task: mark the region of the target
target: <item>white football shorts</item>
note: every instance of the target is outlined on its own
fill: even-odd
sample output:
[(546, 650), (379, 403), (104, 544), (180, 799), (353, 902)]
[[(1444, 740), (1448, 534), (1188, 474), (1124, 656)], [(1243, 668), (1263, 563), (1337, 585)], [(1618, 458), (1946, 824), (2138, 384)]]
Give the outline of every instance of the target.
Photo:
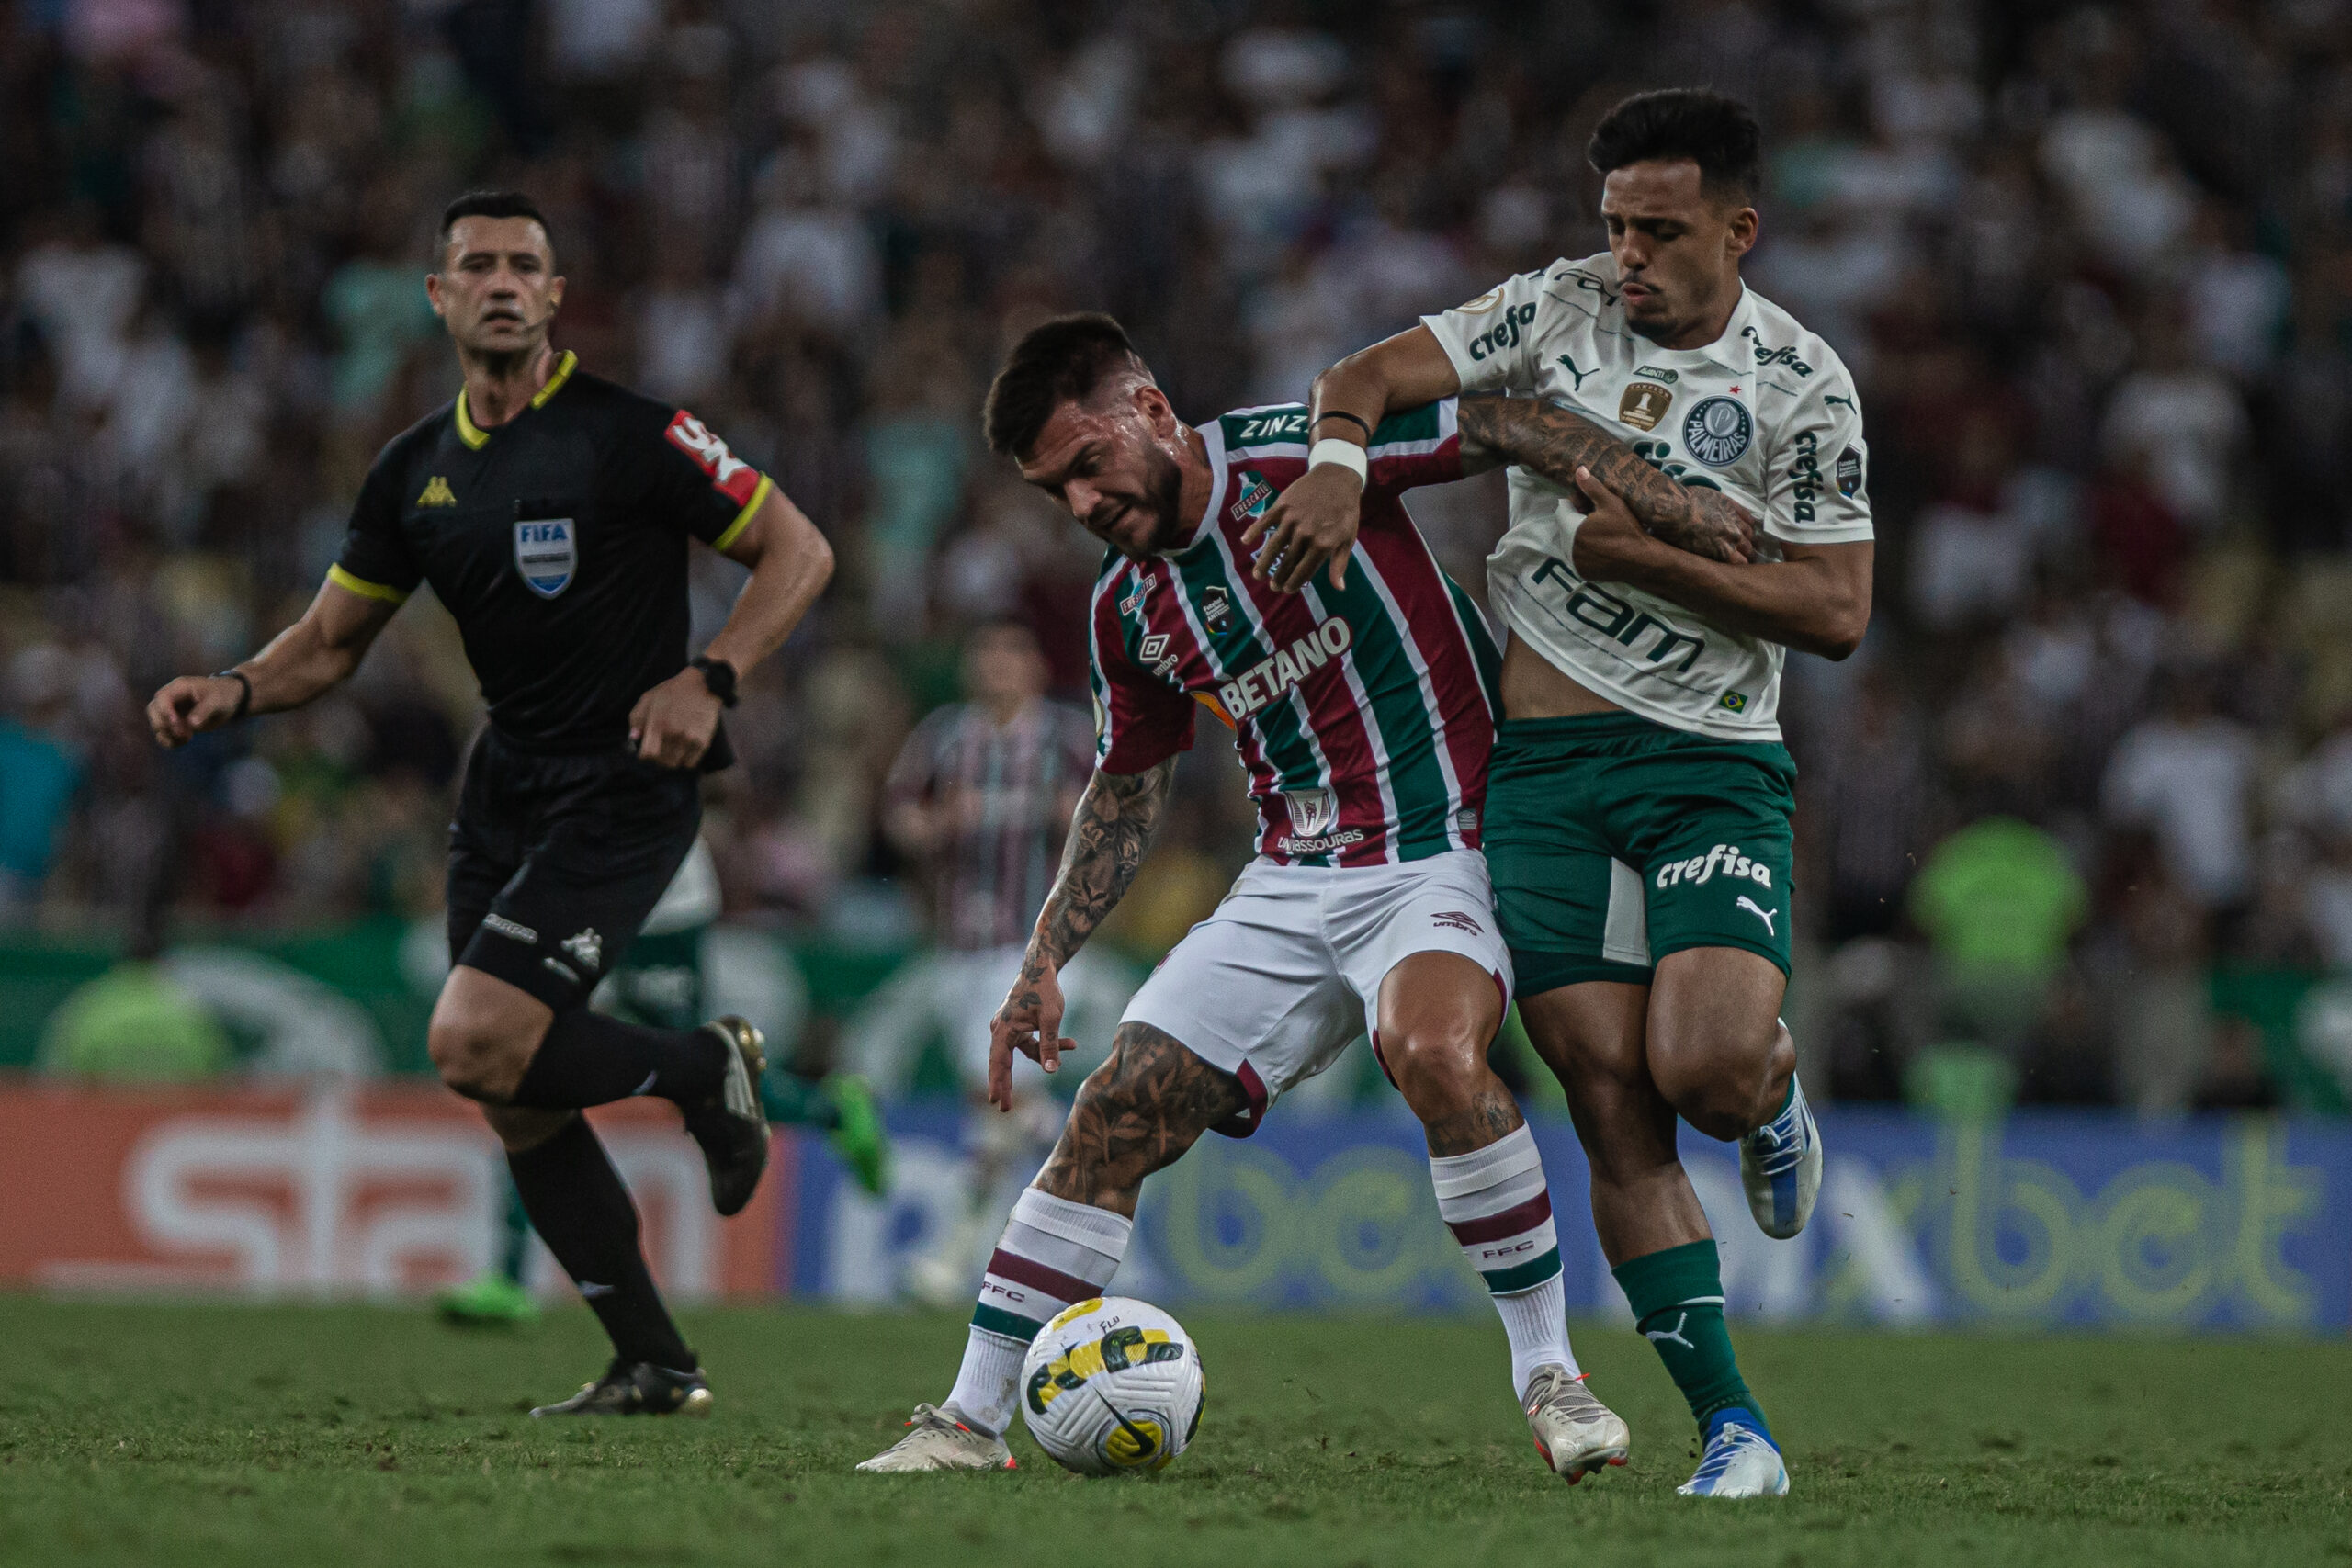
[(1492, 975), (1505, 998), (1510, 994), (1509, 951), (1498, 934), (1487, 864), (1477, 852), (1455, 851), (1400, 864), (1339, 868), (1287, 866), (1259, 860), (1247, 866), (1214, 913), (1191, 930), (1134, 996), (1122, 1021), (1149, 1023), (1240, 1080), (1251, 1101), (1249, 1112), (1217, 1131), (1247, 1137), (1281, 1093), (1326, 1069), (1360, 1034), (1376, 1034), (1379, 987), (1389, 971), (1409, 954), (1431, 951), (1461, 953)]

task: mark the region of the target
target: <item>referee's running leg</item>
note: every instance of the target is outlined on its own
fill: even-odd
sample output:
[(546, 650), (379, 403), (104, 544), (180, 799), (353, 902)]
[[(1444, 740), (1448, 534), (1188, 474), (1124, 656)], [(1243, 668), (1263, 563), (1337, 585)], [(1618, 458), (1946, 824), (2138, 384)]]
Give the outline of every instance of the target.
[[(409, 593), (429, 584), (461, 632), (493, 725), (475, 750), (453, 833), (449, 884), (452, 970), (431, 1020), (429, 1048), (446, 1083), (486, 1106), (532, 1223), (601, 1317), (617, 1351), (607, 1377), (552, 1411), (628, 1413), (707, 1409), (710, 1391), (656, 1294), (638, 1245), (635, 1209), (580, 1109), (639, 1094), (671, 1098), (705, 1152), (721, 1213), (747, 1203), (765, 1164), (767, 1134), (755, 1090), (761, 1041), (747, 1022), (725, 1018), (696, 1031), (645, 1029), (589, 1014), (585, 998), (635, 935), (693, 841), (699, 818), (699, 769), (726, 763), (720, 710), (733, 702), (737, 680), (779, 649), (831, 578), (832, 550), (808, 517), (691, 413), (592, 376), (548, 341), (564, 293), (545, 220), (526, 196), (510, 191), (464, 195), (445, 210), (428, 294), (455, 344), (466, 387), (451, 404), (386, 446), (361, 488), (342, 554), (304, 615), (253, 656), (215, 675), (175, 677), (147, 705), (150, 732), (167, 749), (254, 715), (298, 709), (347, 679)], [(688, 539), (699, 539), (751, 571), (717, 637), (688, 660)]]
[(605, 1377), (534, 1415), (707, 1412), (712, 1398), (700, 1369), (662, 1304), (642, 1256), (636, 1209), (582, 1108), (655, 1094), (677, 1103), (709, 1167), (714, 1203), (722, 1214), (737, 1213), (751, 1198), (767, 1161), (768, 1134), (756, 1090), (763, 1064), (759, 1032), (734, 1017), (691, 1029), (646, 1028), (588, 1010), (588, 995), (622, 955), (695, 838), (700, 814), (698, 775), (624, 757), (546, 757), (521, 753), (487, 730), (471, 755), (450, 844), (448, 932), (454, 965), (435, 1009), (427, 1046), (446, 1085), (480, 1103), (506, 1147), (510, 1170), (530, 1222), (601, 1320), (616, 1354)]

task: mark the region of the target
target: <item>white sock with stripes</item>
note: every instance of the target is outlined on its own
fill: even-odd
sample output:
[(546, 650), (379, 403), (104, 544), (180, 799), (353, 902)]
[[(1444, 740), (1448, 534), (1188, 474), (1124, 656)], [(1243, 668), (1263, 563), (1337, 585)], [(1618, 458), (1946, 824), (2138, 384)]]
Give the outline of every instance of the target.
[(1469, 1262), (1488, 1287), (1505, 1327), (1511, 1351), (1513, 1387), (1522, 1398), (1534, 1370), (1548, 1363), (1565, 1365), (1572, 1375), (1578, 1371), (1565, 1325), (1565, 1292), (1553, 1216), (1539, 1150), (1525, 1124), (1493, 1144), (1465, 1155), (1430, 1157), (1440, 1213)]
[(1069, 1304), (1101, 1295), (1117, 1270), (1131, 1235), (1133, 1222), (1108, 1211), (1053, 1197), (1033, 1187), (1022, 1192), (983, 1280), (957, 1379), (945, 1404), (968, 1426), (1001, 1436), (1018, 1406), (1020, 1368), (1031, 1341), (1046, 1323)]

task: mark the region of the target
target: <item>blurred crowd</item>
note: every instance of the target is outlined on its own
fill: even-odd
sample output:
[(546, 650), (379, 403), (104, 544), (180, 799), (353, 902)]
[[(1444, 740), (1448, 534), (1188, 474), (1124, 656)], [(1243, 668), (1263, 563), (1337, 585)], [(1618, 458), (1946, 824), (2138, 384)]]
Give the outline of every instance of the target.
[[(65, 929), (186, 919), (286, 924), (433, 908), (446, 800), (479, 706), (448, 622), (420, 594), (343, 694), (164, 757), (145, 739), (137, 707), (167, 674), (225, 666), (297, 615), (334, 555), (358, 479), (383, 441), (454, 394), (455, 367), (422, 292), (439, 206), (469, 186), (524, 187), (547, 209), (569, 294), (556, 336), (592, 369), (691, 407), (819, 521), (844, 565), (824, 604), (729, 717), (745, 764), (714, 781), (710, 819), (731, 913), (851, 942), (908, 941), (922, 929), (923, 870), (882, 830), (883, 781), (911, 723), (955, 693), (958, 639), (1005, 616), (1033, 626), (1063, 695), (1083, 705), (1081, 614), (1100, 551), (978, 447), (977, 400), (1008, 336), (1048, 312), (1091, 306), (1119, 314), (1188, 415), (1297, 397), (1331, 359), (1520, 270), (1603, 247), (1584, 138), (1627, 90), (1707, 82), (1747, 97), (1766, 125), (1771, 179), (1751, 282), (1838, 345), (1863, 389), (1880, 532), (1878, 611), (1863, 652), (1841, 666), (1792, 656), (1786, 714), (1803, 774), (1800, 1008), (1821, 1088), (1869, 1099), (1994, 1080), (2026, 1098), (2169, 1107), (2267, 1103), (2277, 1069), (2249, 1024), (2215, 1011), (2216, 974), (2352, 967), (2352, 12), (2344, 0), (2159, 0), (2109, 6), (1929, 0), (1333, 3), (1212, 0), (0, 0), (0, 921)], [(1181, 935), (1247, 852), (1247, 807), (1214, 735), (1188, 762), (1163, 843), (1116, 934), (1147, 953)], [(1504, 509), (1493, 477), (1414, 499), (1448, 569), (1476, 593)], [(698, 637), (725, 614), (734, 569), (701, 561)]]

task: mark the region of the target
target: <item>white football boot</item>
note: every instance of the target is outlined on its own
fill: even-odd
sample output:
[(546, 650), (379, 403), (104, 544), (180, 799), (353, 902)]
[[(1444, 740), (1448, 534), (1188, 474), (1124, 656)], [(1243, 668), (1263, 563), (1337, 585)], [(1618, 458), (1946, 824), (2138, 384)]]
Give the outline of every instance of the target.
[(1001, 1437), (988, 1437), (960, 1423), (949, 1413), (926, 1404), (917, 1405), (909, 1422), (910, 1433), (886, 1450), (854, 1467), (863, 1472), (925, 1472), (1012, 1470), (1019, 1467)]
[(1572, 1485), (1603, 1466), (1626, 1464), (1630, 1440), (1628, 1425), (1588, 1391), (1581, 1375), (1571, 1375), (1563, 1365), (1542, 1366), (1532, 1375), (1523, 1404), (1536, 1448), (1550, 1467)]
[(1698, 1467), (1690, 1480), (1678, 1488), (1678, 1495), (1723, 1498), (1780, 1497), (1787, 1495), (1790, 1483), (1783, 1460), (1776, 1446), (1760, 1430), (1737, 1419), (1737, 1413), (1712, 1427)]
[(1755, 1221), (1766, 1235), (1775, 1239), (1789, 1239), (1802, 1233), (1815, 1207), (1824, 1168), (1821, 1137), (1803, 1091), (1792, 1076), (1788, 1104), (1777, 1117), (1746, 1135), (1739, 1143), (1742, 1182)]

